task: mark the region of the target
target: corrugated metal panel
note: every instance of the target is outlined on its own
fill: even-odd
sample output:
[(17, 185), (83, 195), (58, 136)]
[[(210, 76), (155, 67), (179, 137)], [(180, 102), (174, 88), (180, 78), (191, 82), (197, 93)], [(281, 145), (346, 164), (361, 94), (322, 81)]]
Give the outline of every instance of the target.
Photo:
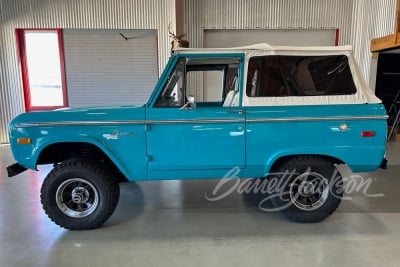
[[(185, 0), (185, 13), (186, 31), (192, 47), (202, 47), (204, 29), (294, 29), (302, 28), (311, 29), (325, 29), (340, 28), (340, 44), (352, 44), (355, 49), (355, 54), (364, 74), (368, 79), (371, 57), (369, 51), (370, 40), (393, 32), (396, 0)], [(17, 58), (14, 29), (28, 27), (48, 27), (78, 29), (158, 29), (158, 38), (159, 68), (161, 72), (169, 56), (170, 41), (168, 35), (168, 27), (170, 23), (175, 29), (175, 0), (88, 0), (84, 1), (68, 0), (59, 1), (47, 0), (0, 0), (0, 118), (0, 143), (7, 142), (6, 127), (6, 122), (19, 113), (23, 111), (19, 71), (17, 63)]]
[(351, 39), (351, 19), (352, 1), (346, 0), (237, 0), (221, 0), (217, 1), (213, 0), (186, 0), (186, 19), (188, 36), (194, 47), (201, 47), (203, 44), (203, 29), (307, 29), (341, 29), (341, 36), (340, 40), (341, 44), (349, 44)]
[(369, 79), (371, 61), (370, 44), (372, 39), (385, 36), (394, 33), (394, 27), (396, 4), (397, 0), (354, 0), (353, 7), (352, 35), (351, 44), (353, 44), (355, 56), (359, 63), (362, 71), (367, 80)]
[(51, 28), (84, 29), (152, 29), (157, 30), (159, 67), (160, 73), (167, 61), (170, 53), (170, 39), (168, 33), (169, 24), (175, 30), (175, 0), (87, 0), (83, 1), (69, 0), (58, 1), (48, 0), (0, 0), (0, 24), (1, 36), (0, 43), (0, 101), (0, 112), (2, 120), (0, 126), (0, 143), (8, 142), (6, 123), (17, 114), (23, 112), (23, 106), (21, 93), (20, 76), (17, 58), (15, 38), (15, 28)]
[(393, 32), (394, 26), (395, 0), (217, 0), (186, 0), (185, 6), (186, 18), (186, 30), (192, 47), (203, 47), (204, 29), (333, 29), (340, 28), (339, 44), (344, 45), (350, 44), (354, 46), (355, 55), (360, 64), (365, 77), (369, 78), (370, 61), (371, 57), (369, 47), (371, 39), (388, 34)]
[(300, 46), (324, 46), (335, 45), (335, 41), (336, 29), (323, 29), (313, 30), (295, 29), (285, 30), (261, 29), (251, 30), (253, 29), (241, 30), (204, 30), (204, 46), (207, 47), (217, 48), (233, 46), (242, 46), (251, 45), (255, 43), (261, 43), (265, 42), (272, 45), (283, 45), (281, 44)]
[(15, 35), (13, 29), (6, 29), (6, 25), (0, 28), (0, 118), (1, 116), (0, 125), (0, 143), (8, 143), (7, 125), (9, 120), (14, 116), (23, 110), (23, 103), (22, 90), (20, 86), (20, 75), (18, 65), (17, 54), (15, 44)]
[[(126, 104), (138, 104), (145, 103), (153, 89), (158, 77), (157, 64), (157, 40), (156, 31), (132, 30), (63, 30), (68, 100), (69, 106), (74, 107), (97, 105)], [(120, 33), (130, 39), (124, 40)]]

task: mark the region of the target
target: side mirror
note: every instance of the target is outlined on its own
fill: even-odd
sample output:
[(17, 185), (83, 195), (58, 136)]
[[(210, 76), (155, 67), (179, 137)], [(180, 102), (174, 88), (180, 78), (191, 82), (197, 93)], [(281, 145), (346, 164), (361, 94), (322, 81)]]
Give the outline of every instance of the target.
[(196, 109), (196, 105), (195, 98), (194, 96), (188, 96), (187, 99), (187, 103), (186, 101), (185, 105), (180, 108), (181, 110), (188, 109)]
[(188, 100), (189, 106), (193, 109), (197, 108), (196, 107), (195, 97), (193, 96), (188, 96)]

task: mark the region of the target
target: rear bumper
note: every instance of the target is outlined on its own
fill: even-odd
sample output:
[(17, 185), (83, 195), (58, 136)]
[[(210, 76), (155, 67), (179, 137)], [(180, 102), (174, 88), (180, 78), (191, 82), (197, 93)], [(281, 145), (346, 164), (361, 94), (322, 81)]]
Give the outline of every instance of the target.
[(27, 170), (28, 169), (24, 167), (17, 163), (15, 163), (7, 167), (7, 171), (8, 177), (12, 177), (17, 175)]
[(380, 168), (383, 169), (387, 169), (388, 161), (386, 158), (384, 158), (381, 163)]

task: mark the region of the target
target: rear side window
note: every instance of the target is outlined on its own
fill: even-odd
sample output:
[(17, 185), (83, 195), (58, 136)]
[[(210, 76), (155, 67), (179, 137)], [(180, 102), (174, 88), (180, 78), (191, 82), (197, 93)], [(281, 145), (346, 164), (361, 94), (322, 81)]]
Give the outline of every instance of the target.
[(335, 95), (351, 95), (356, 93), (356, 89), (350, 69), (347, 56), (343, 55), (337, 55), (333, 56), (258, 56), (250, 58), (248, 66), (248, 73), (246, 91), (247, 96), (252, 97), (274, 97), (297, 96), (312, 96)]

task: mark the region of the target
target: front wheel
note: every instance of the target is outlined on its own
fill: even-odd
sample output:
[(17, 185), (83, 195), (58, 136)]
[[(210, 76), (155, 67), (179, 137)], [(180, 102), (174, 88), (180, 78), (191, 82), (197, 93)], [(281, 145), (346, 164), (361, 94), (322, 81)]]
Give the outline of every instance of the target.
[(72, 159), (64, 162), (58, 165), (49, 173), (45, 179), (41, 189), (41, 201), (44, 210), (51, 220), (61, 227), (72, 230), (83, 230), (94, 229), (102, 225), (113, 213), (117, 205), (119, 197), (119, 186), (117, 180), (112, 178), (98, 163), (82, 159)]
[(343, 181), (340, 174), (332, 162), (324, 158), (316, 156), (299, 156), (285, 161), (278, 167), (276, 175), (282, 185), (277, 195), (272, 199), (276, 209), (281, 210), (286, 217), (293, 221), (307, 223), (318, 222), (323, 220), (331, 215), (336, 210), (340, 203), (343, 195)]

